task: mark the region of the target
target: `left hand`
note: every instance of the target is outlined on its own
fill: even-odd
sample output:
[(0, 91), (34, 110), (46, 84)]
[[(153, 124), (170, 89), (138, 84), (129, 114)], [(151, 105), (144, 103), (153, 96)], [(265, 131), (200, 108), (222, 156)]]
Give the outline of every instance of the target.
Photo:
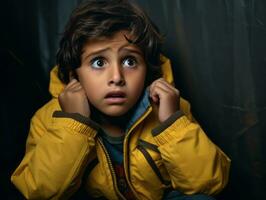
[(158, 105), (158, 116), (159, 120), (161, 123), (171, 116), (173, 114), (178, 110), (179, 110), (180, 96), (180, 92), (175, 87), (171, 85), (162, 78), (156, 80), (151, 84), (149, 89), (151, 98), (156, 105)]

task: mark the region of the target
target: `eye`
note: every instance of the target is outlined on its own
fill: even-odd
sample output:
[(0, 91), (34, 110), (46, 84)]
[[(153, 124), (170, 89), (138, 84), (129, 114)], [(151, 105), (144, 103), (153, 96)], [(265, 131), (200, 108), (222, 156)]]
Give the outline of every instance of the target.
[(125, 60), (124, 58), (122, 63), (124, 67), (126, 67), (131, 68), (136, 67), (137, 63), (137, 61), (135, 57), (131, 56), (128, 57), (125, 58)]
[(95, 57), (97, 58), (93, 58), (90, 62), (91, 66), (94, 68), (102, 68), (106, 63), (105, 59), (102, 57)]

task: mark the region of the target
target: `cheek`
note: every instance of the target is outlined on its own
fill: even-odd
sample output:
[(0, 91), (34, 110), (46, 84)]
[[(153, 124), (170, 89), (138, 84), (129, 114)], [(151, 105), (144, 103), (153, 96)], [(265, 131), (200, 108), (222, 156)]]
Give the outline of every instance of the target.
[(101, 92), (101, 85), (94, 82), (91, 82), (91, 81), (87, 83), (84, 87), (86, 94), (89, 100), (91, 101), (98, 98)]
[(135, 95), (139, 95), (141, 94), (143, 89), (144, 89), (145, 79), (145, 77), (146, 73), (144, 72), (145, 73), (140, 73), (133, 77), (131, 77), (131, 85), (132, 93), (133, 91)]
[(136, 83), (140, 86), (144, 86), (146, 77), (146, 69), (142, 71), (138, 76), (137, 78), (136, 76)]
[(92, 101), (95, 95), (96, 94), (92, 92), (93, 90), (93, 86), (92, 88), (90, 84), (83, 86), (83, 90), (84, 89), (87, 96), (90, 102), (91, 101)]
[(83, 77), (81, 75), (79, 82), (80, 80), (80, 83), (85, 92), (87, 97), (90, 100), (88, 101), (93, 101), (93, 99), (97, 98), (97, 94), (99, 94), (95, 92), (96, 88), (99, 89), (100, 85), (99, 83), (98, 85), (97, 79), (94, 78), (89, 76)]

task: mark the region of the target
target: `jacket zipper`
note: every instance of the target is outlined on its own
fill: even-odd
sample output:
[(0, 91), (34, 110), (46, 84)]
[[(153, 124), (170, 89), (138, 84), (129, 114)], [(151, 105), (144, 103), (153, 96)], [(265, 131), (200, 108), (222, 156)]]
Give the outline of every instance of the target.
[(99, 142), (102, 147), (107, 158), (108, 164), (111, 171), (113, 181), (116, 194), (121, 198), (121, 199), (126, 200), (126, 199), (121, 193), (118, 188), (117, 183), (115, 172), (113, 166), (109, 155), (100, 138), (99, 137)]
[(134, 128), (140, 123), (140, 119), (144, 119), (152, 110), (152, 108), (150, 105), (146, 110), (136, 121), (137, 122), (133, 124), (130, 129), (126, 134), (126, 136), (124, 142), (124, 161), (125, 173), (126, 179), (128, 183), (128, 184), (135, 196), (136, 197), (138, 197), (137, 193), (134, 189), (130, 181), (129, 180), (129, 168), (128, 164), (129, 156), (129, 142), (130, 135)]

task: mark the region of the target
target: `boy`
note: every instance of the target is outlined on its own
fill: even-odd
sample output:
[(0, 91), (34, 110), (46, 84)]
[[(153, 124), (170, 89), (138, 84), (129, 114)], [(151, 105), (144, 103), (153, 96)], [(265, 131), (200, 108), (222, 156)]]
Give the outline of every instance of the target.
[[(84, 2), (74, 10), (67, 25), (57, 54), (58, 68), (54, 68), (51, 73), (50, 91), (54, 98), (40, 109), (32, 118), (30, 132), (27, 140), (25, 157), (11, 177), (12, 181), (27, 199), (68, 199), (81, 187), (85, 187), (90, 196), (94, 198), (119, 199), (212, 199), (206, 195), (214, 195), (224, 188), (228, 180), (230, 160), (221, 150), (210, 141), (197, 123), (193, 120), (188, 103), (180, 97), (179, 92), (173, 85), (173, 80), (169, 61), (160, 55), (161, 37), (158, 30), (142, 10), (124, 0), (97, 0)], [(201, 192), (205, 195), (193, 195)]]

